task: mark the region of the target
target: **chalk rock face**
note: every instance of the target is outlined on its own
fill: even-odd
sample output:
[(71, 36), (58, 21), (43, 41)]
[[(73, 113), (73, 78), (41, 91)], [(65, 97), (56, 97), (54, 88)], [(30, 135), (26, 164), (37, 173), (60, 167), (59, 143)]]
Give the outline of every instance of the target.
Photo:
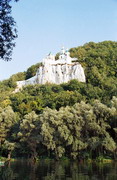
[(48, 64), (47, 66), (43, 66), (38, 69), (37, 73), (35, 79), (36, 77), (36, 81), (38, 84), (53, 83), (58, 84), (65, 83), (73, 79), (76, 79), (81, 82), (85, 82), (85, 77), (84, 70), (81, 65), (82, 64), (77, 63), (74, 63), (70, 64), (51, 64), (53, 65)]
[(86, 81), (85, 77), (84, 70), (80, 63), (76, 62), (78, 60), (75, 58), (71, 58), (69, 53), (67, 49), (66, 52), (63, 47), (60, 54), (58, 60), (55, 60), (55, 56), (50, 54), (45, 58), (43, 60), (43, 65), (40, 67), (39, 67), (35, 76), (29, 79), (22, 81), (18, 81), (17, 83), (17, 87), (15, 91), (16, 92), (18, 92), (23, 86), (28, 85), (40, 84), (51, 83), (58, 84), (65, 83), (73, 79), (76, 79), (81, 82), (85, 82)]

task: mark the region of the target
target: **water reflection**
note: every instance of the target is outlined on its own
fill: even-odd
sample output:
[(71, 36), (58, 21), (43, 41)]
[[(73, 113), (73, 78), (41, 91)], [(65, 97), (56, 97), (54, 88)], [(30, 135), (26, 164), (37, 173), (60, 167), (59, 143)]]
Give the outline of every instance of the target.
[(117, 163), (102, 164), (90, 163), (83, 163), (68, 161), (58, 161), (50, 160), (52, 161), (46, 160), (40, 161), (40, 162), (33, 164), (29, 162), (23, 161), (21, 161), (13, 162), (3, 167), (0, 167), (0, 180), (117, 180), (117, 173), (116, 175), (117, 169)]

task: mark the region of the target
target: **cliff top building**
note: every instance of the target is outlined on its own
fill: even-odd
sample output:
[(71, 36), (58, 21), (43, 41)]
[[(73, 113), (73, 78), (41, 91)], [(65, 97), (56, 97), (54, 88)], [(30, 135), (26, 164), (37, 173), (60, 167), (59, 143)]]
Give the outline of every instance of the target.
[(58, 84), (65, 83), (73, 79), (76, 79), (81, 82), (85, 82), (86, 81), (85, 77), (84, 70), (80, 63), (76, 62), (77, 58), (71, 58), (70, 55), (69, 51), (64, 49), (64, 46), (61, 50), (58, 60), (55, 60), (55, 56), (50, 53), (46, 58), (44, 58), (42, 62), (43, 64), (42, 66), (38, 68), (35, 76), (29, 79), (22, 81), (18, 81), (17, 83), (17, 87), (15, 91), (16, 92), (18, 92), (23, 86), (32, 84), (32, 85), (36, 84), (40, 84), (51, 83)]
[(64, 46), (61, 50), (59, 57), (59, 59), (57, 60), (55, 60), (55, 56), (50, 53), (47, 57), (43, 59), (43, 65), (47, 66), (45, 65), (49, 64), (51, 65), (60, 64), (72, 64), (72, 60), (73, 61), (77, 60), (77, 58), (72, 58), (71, 59), (70, 54), (67, 48), (65, 51)]

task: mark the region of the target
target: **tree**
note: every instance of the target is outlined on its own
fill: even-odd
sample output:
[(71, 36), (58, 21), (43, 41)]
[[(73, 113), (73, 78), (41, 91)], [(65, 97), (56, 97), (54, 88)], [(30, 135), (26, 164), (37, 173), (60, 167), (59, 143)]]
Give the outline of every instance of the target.
[(17, 119), (16, 115), (10, 106), (7, 107), (3, 109), (0, 109), (0, 151), (4, 150), (5, 152), (5, 149), (8, 153), (8, 157), (10, 158), (12, 150), (13, 150), (15, 145), (13, 145), (15, 144), (9, 141), (10, 139), (9, 133), (12, 126), (16, 123)]
[[(13, 48), (15, 45), (14, 41), (17, 36), (17, 31), (15, 25), (16, 24), (13, 17), (11, 16), (12, 6), (11, 7), (10, 3), (12, 0), (0, 0), (0, 58), (7, 61), (12, 59), (11, 58)], [(14, 0), (16, 2), (19, 0)]]
[(38, 63), (34, 65), (33, 65), (27, 69), (26, 74), (26, 79), (28, 79), (36, 75), (37, 70), (42, 64), (43, 63)]
[(37, 144), (38, 146), (41, 140), (41, 137), (39, 133), (40, 131), (40, 124), (38, 120), (38, 114), (37, 116), (33, 110), (32, 112), (24, 116), (24, 119), (21, 121), (20, 126), (20, 130), (18, 134), (19, 139), (20, 137), (20, 142), (22, 146), (22, 143), (25, 143), (28, 148), (28, 154), (31, 155), (32, 160), (35, 160), (37, 156), (37, 150), (36, 152), (37, 146)]

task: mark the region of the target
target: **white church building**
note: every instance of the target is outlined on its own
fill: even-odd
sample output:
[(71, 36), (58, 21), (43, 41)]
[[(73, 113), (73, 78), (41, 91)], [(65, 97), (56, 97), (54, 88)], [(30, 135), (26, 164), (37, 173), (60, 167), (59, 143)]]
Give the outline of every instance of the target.
[(64, 46), (61, 50), (59, 57), (59, 59), (57, 60), (55, 60), (55, 56), (50, 53), (47, 57), (43, 59), (43, 65), (52, 64), (50, 65), (57, 64), (71, 64), (73, 60), (74, 61), (78, 59), (76, 58), (72, 58), (70, 57), (70, 53), (67, 48), (65, 51)]

